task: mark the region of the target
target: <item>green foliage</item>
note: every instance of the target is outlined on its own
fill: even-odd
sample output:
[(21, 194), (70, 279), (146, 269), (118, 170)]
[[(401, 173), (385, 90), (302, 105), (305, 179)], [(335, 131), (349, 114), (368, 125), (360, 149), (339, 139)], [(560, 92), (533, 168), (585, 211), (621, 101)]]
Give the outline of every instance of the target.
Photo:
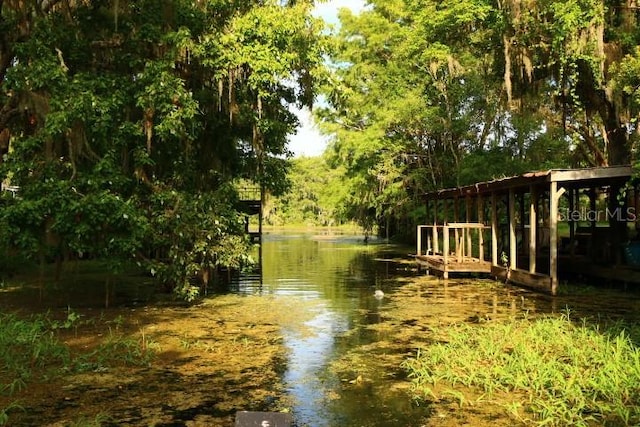
[(275, 225), (286, 225), (301, 224), (323, 226), (335, 226), (349, 220), (349, 215), (341, 206), (341, 202), (346, 195), (347, 187), (342, 179), (342, 168), (329, 168), (324, 157), (303, 157), (292, 160), (292, 166), (289, 173), (290, 187), (289, 191), (283, 195), (270, 201), (266, 206), (265, 219), (268, 223)]
[(3, 426), (8, 425), (10, 419), (9, 414), (9, 412), (19, 410), (24, 411), (24, 408), (19, 405), (15, 402), (11, 403), (11, 404), (4, 408), (0, 408), (0, 426)]
[(156, 193), (153, 199), (153, 208), (154, 215), (150, 221), (154, 232), (153, 250), (162, 256), (151, 254), (148, 268), (152, 275), (157, 276), (165, 283), (174, 284), (174, 289), (178, 295), (188, 300), (193, 300), (198, 294), (198, 288), (192, 286), (191, 279), (204, 270), (214, 269), (221, 266), (239, 269), (248, 262), (249, 243), (246, 236), (242, 235), (244, 228), (244, 219), (233, 209), (235, 196), (232, 187), (217, 192), (193, 194), (171, 190)]
[(67, 318), (63, 321), (52, 321), (49, 327), (54, 330), (59, 329), (69, 329), (73, 327), (77, 329), (81, 320), (80, 320), (82, 316), (78, 313), (72, 310), (71, 307), (68, 307), (67, 312)]
[(616, 324), (603, 330), (589, 326), (585, 321), (580, 325), (573, 324), (567, 315), (557, 318), (529, 319), (473, 326), (465, 324), (455, 325), (438, 337), (442, 341), (420, 350), (417, 356), (405, 362), (414, 386), (414, 391), (420, 399), (441, 399), (448, 389), (463, 396), (461, 402), (469, 399), (459, 390), (458, 385), (474, 389), (490, 398), (498, 394), (509, 395), (511, 402), (505, 406), (511, 409), (513, 415), (522, 421), (542, 425), (590, 425), (594, 422), (606, 425), (636, 425), (640, 420), (639, 386), (640, 382), (640, 350), (637, 346), (637, 338), (629, 335), (628, 326)]
[(424, 192), (542, 169), (576, 166), (599, 166), (630, 163), (637, 139), (639, 118), (637, 48), (640, 37), (637, 13), (618, 2), (586, 1), (500, 2), (481, 0), (445, 1), (374, 0), (357, 16), (343, 10), (340, 30), (333, 38), (331, 83), (323, 89), (327, 102), (317, 114), (323, 131), (334, 138), (329, 150), (330, 164), (344, 168), (343, 180), (348, 189), (340, 204), (363, 223), (392, 218), (404, 219), (420, 204), (419, 197)]
[(0, 47), (0, 131), (8, 130), (9, 147), (0, 146), (0, 179), (20, 187), (20, 197), (13, 199), (3, 196), (0, 217), (0, 250), (8, 246), (27, 259), (45, 261), (87, 256), (107, 260), (114, 273), (133, 260), (154, 270), (181, 295), (195, 296), (189, 281), (203, 269), (221, 266), (236, 268), (247, 259), (247, 247), (233, 202), (232, 182), (240, 178), (254, 181), (277, 195), (287, 187), (286, 137), (297, 127), (297, 117), (287, 109), (289, 104), (310, 104), (318, 81), (322, 81), (325, 44), (320, 23), (310, 16), (310, 1), (294, 2), (221, 0), (200, 2), (173, 0), (160, 3), (146, 0), (134, 2), (81, 2), (68, 5), (54, 1), (42, 11), (36, 1), (0, 7), (0, 23), (22, 35), (14, 39), (3, 32)]
[(93, 417), (89, 417), (83, 416), (77, 419), (72, 421), (69, 425), (69, 427), (100, 427), (104, 425), (110, 425), (114, 423), (112, 417), (105, 413), (99, 413)]
[(491, 127), (498, 113), (496, 104), (491, 97), (481, 96), (497, 86), (496, 79), (489, 75), (486, 64), (490, 59), (486, 52), (492, 43), (491, 34), (480, 40), (470, 28), (479, 27), (493, 18), (491, 7), (479, 2), (452, 2), (437, 6), (435, 2), (410, 3), (402, 1), (388, 2), (372, 2), (372, 8), (355, 17), (345, 12), (341, 15), (342, 27), (336, 38), (334, 85), (325, 91), (330, 105), (319, 113), (325, 131), (335, 135), (330, 151), (331, 163), (345, 166), (345, 183), (349, 189), (342, 204), (347, 206), (352, 216), (367, 224), (378, 222), (383, 218), (405, 218), (421, 204), (421, 193), (443, 187), (459, 184), (463, 155), (472, 149), (481, 150), (490, 144), (487, 132), (483, 132), (483, 127)]
[[(71, 357), (69, 348), (57, 339), (55, 332), (61, 329), (78, 328), (82, 323), (80, 315), (69, 308), (66, 319), (62, 321), (52, 320), (47, 316), (34, 316), (23, 319), (11, 314), (0, 313), (0, 363), (3, 367), (3, 383), (0, 383), (0, 395), (13, 396), (28, 389), (28, 384), (34, 379), (34, 375), (40, 373), (50, 377), (56, 377), (65, 372), (80, 372), (102, 370), (116, 365), (148, 366), (155, 356), (151, 343), (146, 340), (143, 333), (141, 340), (116, 334), (110, 333), (108, 338), (91, 352)], [(16, 403), (12, 403), (8, 407), (0, 408), (0, 425), (8, 425), (10, 420), (10, 412), (23, 409)], [(96, 422), (105, 419), (102, 415), (96, 418)]]
[(34, 369), (43, 369), (52, 366), (69, 364), (70, 358), (68, 349), (59, 343), (43, 318), (35, 318), (31, 320), (22, 320), (12, 315), (0, 313), (0, 362), (8, 374), (5, 378), (5, 383), (0, 384), (0, 393), (7, 395), (13, 395), (25, 388)]
[(110, 334), (107, 340), (101, 344), (90, 354), (84, 355), (76, 360), (76, 369), (83, 371), (105, 369), (105, 367), (117, 365), (136, 366), (148, 366), (155, 356), (155, 352), (148, 348), (147, 343), (131, 338)]

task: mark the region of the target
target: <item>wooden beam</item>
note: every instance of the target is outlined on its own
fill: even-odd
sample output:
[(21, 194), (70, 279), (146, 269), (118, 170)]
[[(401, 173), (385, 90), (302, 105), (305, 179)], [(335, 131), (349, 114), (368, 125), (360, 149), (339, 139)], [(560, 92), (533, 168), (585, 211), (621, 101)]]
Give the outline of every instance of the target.
[(525, 270), (515, 269), (509, 269), (499, 266), (493, 266), (491, 269), (491, 275), (502, 280), (506, 280), (508, 275), (509, 281), (516, 284), (537, 289), (546, 292), (550, 292), (551, 286), (551, 278), (546, 275), (538, 273), (531, 273)]
[(515, 191), (513, 188), (509, 190), (509, 198), (508, 203), (509, 215), (509, 264), (511, 269), (517, 269), (517, 252), (516, 229), (515, 200)]
[(497, 202), (497, 197), (495, 191), (491, 195), (491, 232), (492, 260), (492, 266), (498, 266), (498, 231)]
[[(478, 223), (484, 224), (484, 199), (480, 194), (477, 199), (478, 219)], [(483, 228), (478, 230), (479, 252), (479, 259), (484, 261), (484, 232)]]
[[(463, 232), (466, 236), (465, 248), (464, 255), (471, 257), (473, 249), (472, 244), (472, 233), (470, 229), (468, 230), (464, 230)], [(465, 202), (466, 223), (470, 223), (471, 221), (472, 200), (470, 196), (467, 196)]]
[(444, 279), (448, 279), (448, 272), (447, 268), (449, 255), (449, 228), (446, 224), (443, 228), (443, 239), (444, 237), (443, 246), (443, 277)]
[(434, 202), (434, 219), (432, 233), (433, 249), (433, 253), (435, 254), (439, 253), (439, 238), (437, 226), (438, 199), (437, 201), (437, 198)]
[(529, 226), (529, 272), (533, 274), (536, 273), (537, 247), (537, 188), (531, 185), (530, 189)]
[(549, 217), (550, 239), (550, 290), (552, 295), (557, 295), (558, 279), (558, 235), (557, 231), (558, 221), (558, 183), (554, 181), (550, 183), (550, 196), (549, 198), (550, 202)]
[(629, 178), (632, 174), (632, 168), (629, 166), (612, 166), (610, 167), (592, 168), (586, 169), (564, 170), (556, 170), (551, 172), (550, 181), (562, 182), (571, 181), (584, 181), (598, 179)]

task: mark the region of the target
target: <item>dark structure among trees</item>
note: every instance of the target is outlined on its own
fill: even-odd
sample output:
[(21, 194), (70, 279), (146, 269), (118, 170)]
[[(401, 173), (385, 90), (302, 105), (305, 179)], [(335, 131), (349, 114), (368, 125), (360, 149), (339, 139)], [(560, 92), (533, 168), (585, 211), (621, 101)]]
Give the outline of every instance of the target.
[(629, 240), (631, 232), (629, 225), (637, 223), (637, 198), (634, 191), (630, 191), (631, 166), (617, 166), (601, 168), (549, 170), (432, 192), (425, 195), (430, 224), (417, 226), (417, 261), (419, 265), (440, 273), (446, 279), (450, 273), (467, 272), (484, 273), (554, 294), (558, 292), (559, 274), (580, 273), (593, 276), (631, 281), (640, 280), (640, 275), (635, 268), (634, 246)]

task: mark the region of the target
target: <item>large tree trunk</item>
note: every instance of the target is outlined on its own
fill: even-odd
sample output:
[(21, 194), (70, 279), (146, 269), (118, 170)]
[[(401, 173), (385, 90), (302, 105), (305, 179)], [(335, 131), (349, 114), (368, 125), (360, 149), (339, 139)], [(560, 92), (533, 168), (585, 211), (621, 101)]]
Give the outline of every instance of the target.
[(606, 164), (610, 166), (617, 165), (627, 165), (631, 163), (631, 145), (629, 135), (625, 125), (626, 121), (624, 117), (625, 108), (619, 104), (623, 103), (622, 99), (618, 100), (609, 100), (604, 90), (600, 90), (595, 87), (595, 83), (587, 80), (586, 84), (580, 85), (580, 91), (583, 101), (590, 111), (591, 111), (599, 117), (602, 123), (602, 136), (607, 157)]
[[(600, 97), (601, 102), (595, 105), (601, 118), (606, 132), (603, 136), (607, 145), (607, 150), (609, 165), (631, 164), (631, 143), (629, 134), (625, 125), (629, 120), (629, 113), (625, 98), (621, 93), (615, 94), (605, 90), (605, 95)], [(619, 0), (610, 4), (606, 13), (610, 14), (606, 19), (610, 26), (615, 26), (617, 21), (618, 30), (625, 34), (631, 34), (636, 31), (636, 27), (638, 23), (638, 0)], [(619, 62), (627, 53), (620, 40), (607, 40), (603, 30), (600, 34), (601, 53), (603, 57), (603, 77), (606, 82), (609, 78), (609, 71), (612, 65)]]
[(631, 150), (629, 138), (626, 128), (622, 123), (619, 116), (612, 111), (606, 117), (602, 117), (607, 135), (606, 136), (607, 145), (608, 163), (610, 166), (617, 165), (627, 165), (631, 163)]

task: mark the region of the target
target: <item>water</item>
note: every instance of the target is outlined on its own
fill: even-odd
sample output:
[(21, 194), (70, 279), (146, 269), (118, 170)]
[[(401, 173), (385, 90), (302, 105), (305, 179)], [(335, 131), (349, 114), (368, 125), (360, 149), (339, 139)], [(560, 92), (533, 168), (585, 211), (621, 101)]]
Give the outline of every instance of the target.
[[(284, 379), (292, 404), (292, 409), (298, 425), (318, 426), (353, 425), (353, 419), (357, 419), (360, 425), (380, 425), (388, 416), (383, 408), (375, 408), (370, 418), (366, 415), (372, 405), (383, 404), (372, 394), (377, 385), (364, 368), (347, 372), (334, 365), (351, 356), (350, 352), (358, 346), (373, 342), (376, 338), (364, 331), (359, 331), (359, 327), (381, 322), (380, 309), (391, 300), (387, 297), (381, 299), (374, 296), (375, 291), (392, 292), (399, 284), (395, 278), (412, 274), (412, 265), (395, 263), (388, 258), (397, 257), (398, 248), (378, 243), (364, 244), (361, 236), (319, 235), (304, 234), (292, 235), (267, 235), (263, 239), (263, 268), (262, 281), (256, 276), (240, 279), (236, 291), (242, 293), (294, 297), (306, 302), (312, 301), (310, 319), (303, 320), (301, 324), (284, 331), (284, 340), (289, 352), (289, 359)], [(403, 394), (404, 406), (411, 406), (410, 398)], [(342, 379), (340, 372), (348, 376)], [(423, 407), (417, 412), (425, 412)]]
[[(66, 376), (64, 387), (30, 384), (23, 397), (26, 410), (14, 416), (27, 420), (20, 425), (71, 425), (70, 420), (86, 415), (87, 408), (107, 408), (114, 425), (232, 425), (236, 410), (291, 410), (298, 426), (326, 427), (375, 426), (511, 426), (515, 424), (503, 406), (486, 401), (461, 406), (454, 400), (415, 404), (402, 362), (416, 355), (417, 350), (431, 345), (445, 327), (462, 322), (481, 324), (511, 318), (532, 318), (550, 313), (569, 313), (572, 319), (589, 318), (588, 323), (606, 323), (607, 318), (640, 322), (640, 298), (637, 290), (624, 292), (611, 289), (588, 289), (580, 283), (571, 283), (569, 296), (552, 297), (491, 281), (467, 278), (444, 281), (417, 273), (409, 254), (413, 249), (389, 245), (374, 240), (365, 245), (361, 237), (302, 234), (267, 234), (264, 238), (262, 275), (245, 275), (232, 284), (232, 295), (214, 295), (196, 306), (130, 304), (131, 299), (144, 296), (138, 290), (147, 289), (146, 280), (132, 274), (113, 284), (115, 291), (110, 310), (97, 309), (104, 300), (104, 278), (98, 265), (89, 264), (69, 274), (66, 283), (45, 288), (42, 303), (58, 321), (65, 319), (71, 307), (83, 316), (78, 329), (57, 331), (65, 341), (84, 349), (89, 342), (95, 346), (119, 327), (138, 343), (144, 332), (150, 344), (156, 344), (157, 358), (151, 366), (132, 371), (128, 366)], [(0, 309), (22, 310), (36, 304), (40, 289), (27, 285), (0, 288)], [(374, 296), (378, 289), (385, 294), (381, 299)], [(281, 343), (288, 350), (283, 357)]]
[[(462, 421), (457, 415), (431, 407), (416, 405), (412, 400), (401, 362), (414, 354), (420, 346), (428, 345), (430, 328), (458, 322), (481, 322), (510, 317), (534, 316), (543, 313), (570, 312), (573, 317), (607, 317), (640, 320), (640, 298), (610, 290), (582, 295), (555, 298), (485, 280), (451, 280), (446, 282), (418, 275), (407, 254), (412, 250), (373, 242), (365, 245), (361, 237), (301, 234), (295, 235), (267, 235), (263, 242), (263, 275), (240, 279), (236, 286), (238, 293), (271, 295), (297, 299), (309, 305), (309, 318), (300, 320), (300, 324), (284, 330), (284, 340), (289, 352), (284, 380), (297, 426), (396, 426), (425, 425), (436, 416), (440, 425), (456, 425)], [(465, 414), (465, 421), (480, 424), (510, 425), (509, 417), (496, 421), (496, 414)], [(382, 299), (374, 297), (376, 289), (385, 292)]]

